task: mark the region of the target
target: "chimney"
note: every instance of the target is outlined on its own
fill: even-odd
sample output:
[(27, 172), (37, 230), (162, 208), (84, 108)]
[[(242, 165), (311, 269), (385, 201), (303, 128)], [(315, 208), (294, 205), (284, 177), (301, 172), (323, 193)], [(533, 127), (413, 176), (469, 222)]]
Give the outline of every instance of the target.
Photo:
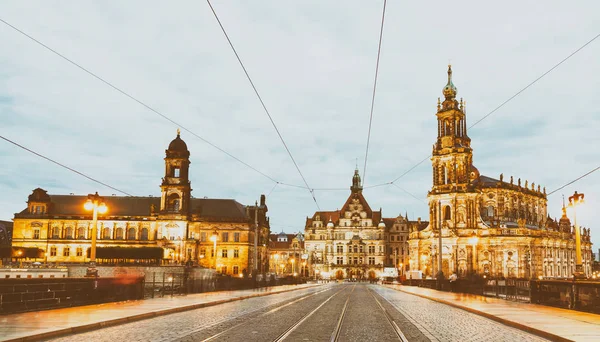
[(420, 226), (421, 220), (421, 219), (419, 216), (417, 219), (417, 222)]

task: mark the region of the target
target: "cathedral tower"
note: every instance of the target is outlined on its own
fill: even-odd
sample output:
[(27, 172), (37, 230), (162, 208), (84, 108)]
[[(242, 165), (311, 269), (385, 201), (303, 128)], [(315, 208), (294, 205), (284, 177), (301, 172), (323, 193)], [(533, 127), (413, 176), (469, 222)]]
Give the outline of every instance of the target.
[(189, 180), (189, 167), (190, 161), (189, 159), (190, 153), (185, 142), (180, 137), (180, 132), (178, 128), (177, 136), (169, 145), (166, 151), (165, 164), (165, 175), (162, 180), (161, 189), (162, 194), (161, 201), (161, 213), (166, 214), (175, 214), (184, 215), (188, 214), (189, 210), (191, 191), (191, 184)]
[(472, 165), (472, 150), (470, 146), (471, 141), (467, 134), (466, 115), (465, 105), (461, 99), (460, 104), (456, 99), (457, 90), (452, 81), (452, 70), (450, 64), (448, 67), (448, 80), (446, 85), (443, 89), (444, 101), (440, 103), (439, 97), (437, 109), (438, 133), (436, 142), (433, 147), (432, 157), (433, 177), (433, 187), (432, 191), (435, 193), (446, 193), (458, 191), (466, 191), (469, 184), (478, 177), (478, 172)]

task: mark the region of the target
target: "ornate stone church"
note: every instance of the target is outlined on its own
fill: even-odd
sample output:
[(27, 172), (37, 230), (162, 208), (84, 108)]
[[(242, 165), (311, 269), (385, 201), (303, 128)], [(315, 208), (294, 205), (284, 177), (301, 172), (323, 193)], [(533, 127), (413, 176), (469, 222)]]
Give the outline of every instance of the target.
[[(528, 181), (516, 180), (511, 176), (507, 181), (501, 173), (498, 179), (482, 175), (473, 163), (473, 150), (467, 132), (465, 101), (456, 99), (457, 90), (452, 80), (452, 70), (449, 65), (447, 85), (443, 88), (444, 102), (438, 99), (437, 114), (438, 135), (431, 154), (433, 185), (427, 196), (430, 210), (429, 225), (423, 229), (413, 228), (410, 234), (410, 270), (421, 270), (425, 276), (435, 277), (438, 272), (439, 234), (441, 230), (442, 271), (446, 277), (455, 272), (460, 278), (473, 274), (521, 278), (536, 278), (540, 276), (552, 278), (570, 278), (575, 270), (575, 233), (564, 207), (561, 220), (553, 220), (548, 216), (546, 189)], [(591, 271), (592, 255), (589, 229), (583, 228), (581, 232), (582, 255), (584, 272), (589, 275)]]
[[(232, 199), (193, 198), (189, 177), (190, 155), (186, 143), (182, 140), (178, 130), (177, 137), (169, 144), (165, 159), (165, 173), (162, 179), (160, 197), (104, 196), (103, 200), (109, 210), (104, 214), (99, 214), (97, 229), (98, 263), (131, 263), (144, 262), (151, 258), (164, 264), (173, 264), (189, 262), (216, 269), (221, 273), (240, 275), (251, 272), (254, 266), (254, 233), (258, 231), (257, 268), (264, 271), (268, 270), (268, 254), (266, 250), (270, 231), (265, 196), (261, 196), (259, 205), (245, 206)], [(92, 213), (83, 208), (88, 196), (82, 195), (60, 195), (50, 194), (38, 187), (28, 198), (27, 208), (14, 216), (13, 247), (27, 249), (37, 249), (41, 252), (34, 260), (52, 263), (88, 263), (92, 232)], [(216, 251), (212, 239), (216, 236)]]

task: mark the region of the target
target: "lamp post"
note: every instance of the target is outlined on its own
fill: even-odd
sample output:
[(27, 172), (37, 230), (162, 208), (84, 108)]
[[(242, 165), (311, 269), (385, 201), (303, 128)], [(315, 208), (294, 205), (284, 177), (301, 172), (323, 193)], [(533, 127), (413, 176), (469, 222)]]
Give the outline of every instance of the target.
[(585, 278), (585, 274), (583, 268), (582, 262), (581, 245), (581, 241), (580, 230), (577, 224), (576, 217), (576, 211), (575, 207), (580, 204), (584, 203), (584, 193), (578, 194), (576, 190), (573, 196), (569, 196), (569, 202), (568, 207), (573, 208), (573, 214), (575, 230), (576, 246), (576, 266), (575, 271), (573, 275), (574, 279), (580, 279)]
[(210, 239), (213, 243), (213, 248), (214, 254), (213, 252), (214, 257), (213, 259), (214, 263), (214, 267), (216, 271), (217, 269), (217, 246), (218, 234), (216, 230), (215, 230), (211, 236)]
[(478, 238), (476, 232), (473, 232), (472, 236), (469, 239), (469, 243), (472, 244), (473, 248), (473, 272), (476, 272), (477, 265), (476, 250), (476, 246), (478, 242)]
[(92, 233), (91, 241), (90, 260), (90, 265), (87, 270), (86, 276), (93, 276), (97, 277), (97, 269), (95, 268), (96, 258), (96, 251), (97, 229), (97, 221), (98, 213), (105, 214), (108, 210), (108, 208), (104, 202), (102, 197), (98, 195), (98, 191), (94, 194), (89, 194), (87, 200), (84, 205), (85, 210), (93, 212)]

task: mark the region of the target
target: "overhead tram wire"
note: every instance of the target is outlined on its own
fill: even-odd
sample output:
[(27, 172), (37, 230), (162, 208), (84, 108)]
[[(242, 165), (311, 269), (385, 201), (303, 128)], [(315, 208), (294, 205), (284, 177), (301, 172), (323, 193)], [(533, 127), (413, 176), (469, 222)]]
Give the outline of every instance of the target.
[(600, 169), (600, 166), (598, 166), (585, 174), (575, 179), (556, 189), (547, 194), (547, 196), (549, 196), (566, 187), (578, 181), (587, 176)]
[(382, 40), (384, 24), (386, 5), (387, 1), (384, 0), (383, 7), (381, 22), (379, 39), (375, 73), (371, 105), (370, 113), (370, 117), (368, 131), (365, 156), (363, 174), (363, 187), (366, 181), (366, 172), (370, 140), (375, 99), (377, 83), (379, 66), (381, 52)]
[[(475, 123), (468, 127), (468, 130), (472, 128), (494, 113), (536, 83), (569, 59), (600, 37), (600, 33), (599, 33), (559, 62), (552, 67), (513, 95), (505, 101), (499, 105), (490, 112), (475, 122)], [(390, 183), (393, 183), (400, 179), (431, 157), (430, 155), (415, 165), (398, 177)]]
[(273, 119), (249, 74), (242, 61), (239, 55), (214, 9), (210, 1), (211, 0), (206, 0), (228, 42), (236, 57), (255, 93), (263, 108), (274, 128), (287, 152), (295, 167), (298, 172), (311, 195), (314, 202), (320, 211), (320, 207), (314, 194), (314, 191), (310, 187), (300, 169), (291, 152), (284, 140), (278, 128)]
[(9, 27), (51, 52), (98, 80), (125, 96), (141, 105), (152, 112), (156, 114), (199, 139), (245, 166), (270, 180), (277, 183), (277, 180), (259, 170), (245, 162), (194, 132), (142, 101), (99, 76), (93, 72), (47, 45), (4, 20), (0, 17), (0, 21)]
[(85, 174), (77, 170), (72, 168), (52, 159), (30, 149), (24, 146), (19, 144), (12, 140), (0, 135), (0, 138), (16, 146), (37, 156), (53, 163), (59, 166), (77, 174), (87, 179), (111, 189), (128, 196), (135, 196), (101, 181)]

